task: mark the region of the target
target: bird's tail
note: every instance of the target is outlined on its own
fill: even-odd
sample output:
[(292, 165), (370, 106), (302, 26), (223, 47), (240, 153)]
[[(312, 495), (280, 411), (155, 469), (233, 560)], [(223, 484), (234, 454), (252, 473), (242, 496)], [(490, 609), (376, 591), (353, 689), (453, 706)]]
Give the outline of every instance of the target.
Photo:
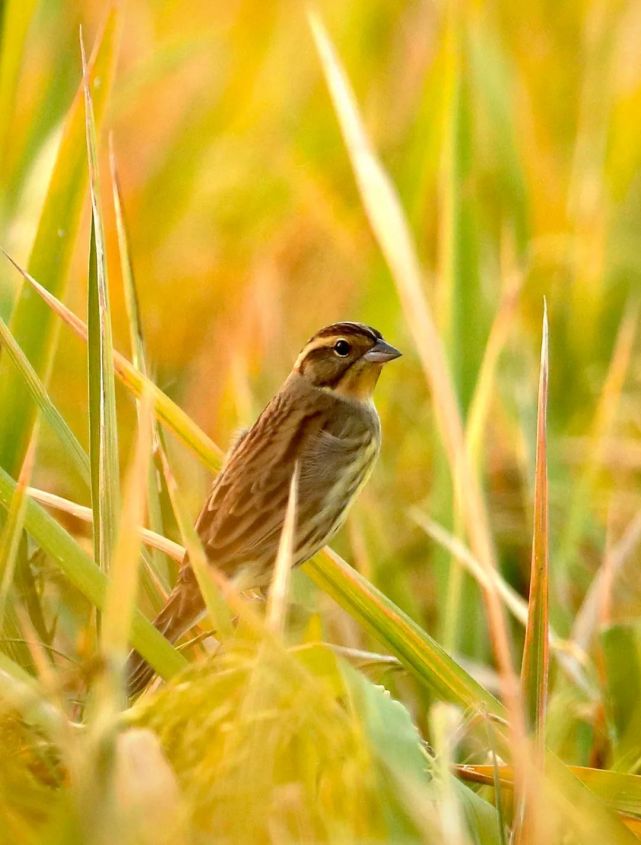
[[(193, 572), (189, 566), (184, 566), (177, 583), (164, 606), (153, 621), (154, 626), (173, 644), (195, 624), (202, 615), (204, 604)], [(134, 697), (143, 690), (154, 676), (156, 670), (136, 651), (131, 651), (127, 662), (126, 673), (129, 695)]]

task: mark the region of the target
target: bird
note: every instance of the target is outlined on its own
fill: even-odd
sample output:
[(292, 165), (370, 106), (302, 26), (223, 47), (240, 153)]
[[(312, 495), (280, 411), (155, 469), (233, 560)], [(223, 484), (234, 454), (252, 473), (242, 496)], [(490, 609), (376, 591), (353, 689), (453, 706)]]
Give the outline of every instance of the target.
[[(296, 524), (293, 540), (292, 565), (303, 564), (328, 542), (344, 522), (351, 504), (370, 476), (381, 446), (381, 424), (373, 400), (373, 392), (384, 365), (402, 354), (385, 340), (378, 330), (358, 322), (336, 322), (317, 331), (304, 346), (287, 378), (250, 428), (241, 434), (231, 446), (195, 524), (209, 563), (233, 581), (240, 591), (269, 586), (279, 545), (294, 471), (298, 467)], [(193, 570), (186, 555), (180, 567), (177, 583), (152, 624), (171, 642), (175, 642), (205, 615), (205, 605)], [(128, 658), (126, 673), (130, 696), (140, 693), (153, 677), (153, 668), (134, 650)]]

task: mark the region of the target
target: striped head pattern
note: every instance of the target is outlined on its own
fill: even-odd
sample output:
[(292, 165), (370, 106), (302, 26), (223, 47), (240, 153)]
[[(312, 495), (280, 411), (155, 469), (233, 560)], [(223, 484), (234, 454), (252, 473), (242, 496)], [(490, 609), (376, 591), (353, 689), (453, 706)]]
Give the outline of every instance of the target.
[(303, 348), (293, 368), (315, 386), (346, 398), (364, 400), (370, 397), (384, 364), (400, 356), (400, 352), (384, 340), (380, 332), (370, 326), (353, 322), (339, 322), (323, 328), (312, 337)]

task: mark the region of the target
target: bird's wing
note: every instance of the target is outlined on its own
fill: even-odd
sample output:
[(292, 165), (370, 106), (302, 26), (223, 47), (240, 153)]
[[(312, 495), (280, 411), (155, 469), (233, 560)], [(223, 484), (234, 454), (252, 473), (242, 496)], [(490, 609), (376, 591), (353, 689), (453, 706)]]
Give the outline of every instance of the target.
[(197, 523), (197, 528), (210, 559), (221, 569), (229, 573), (244, 563), (268, 561), (274, 556), (282, 527), (289, 491), (289, 486), (296, 460), (303, 454), (308, 443), (315, 438), (327, 422), (327, 412), (317, 408), (313, 410), (295, 403), (290, 404), (278, 394), (252, 428), (237, 445), (214, 484), (210, 495)]

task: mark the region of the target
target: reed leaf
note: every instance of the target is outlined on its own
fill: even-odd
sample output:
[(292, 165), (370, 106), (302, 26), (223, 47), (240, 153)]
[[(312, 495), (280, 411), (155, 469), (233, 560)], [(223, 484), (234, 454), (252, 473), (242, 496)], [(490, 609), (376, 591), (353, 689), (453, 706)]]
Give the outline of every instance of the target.
[[(83, 92), (81, 84), (69, 111), (28, 265), (30, 274), (46, 280), (47, 289), (55, 296), (62, 295), (66, 285), (68, 270), (76, 240), (87, 182)], [(35, 414), (30, 394), (20, 373), (7, 362), (0, 360), (0, 407), (4, 409), (0, 419), (0, 465), (12, 474), (16, 474), (24, 456)], [(10, 322), (12, 334), (42, 381), (47, 384), (52, 365), (57, 336), (53, 314), (28, 288), (23, 286)], [(92, 87), (97, 125), (102, 121), (113, 79), (119, 38), (119, 8), (117, 4), (109, 14), (104, 28), (96, 43), (88, 69), (88, 76)]]
[[(64, 529), (37, 504), (29, 499), (27, 505), (24, 524), (26, 530), (34, 540), (53, 560), (69, 581), (98, 609), (104, 609), (107, 582), (107, 578), (91, 558)], [(162, 677), (170, 677), (185, 665), (185, 660), (167, 641), (140, 612), (136, 611), (133, 618), (131, 639), (134, 646)], [(0, 468), (0, 506), (8, 511), (17, 485), (6, 472)]]

